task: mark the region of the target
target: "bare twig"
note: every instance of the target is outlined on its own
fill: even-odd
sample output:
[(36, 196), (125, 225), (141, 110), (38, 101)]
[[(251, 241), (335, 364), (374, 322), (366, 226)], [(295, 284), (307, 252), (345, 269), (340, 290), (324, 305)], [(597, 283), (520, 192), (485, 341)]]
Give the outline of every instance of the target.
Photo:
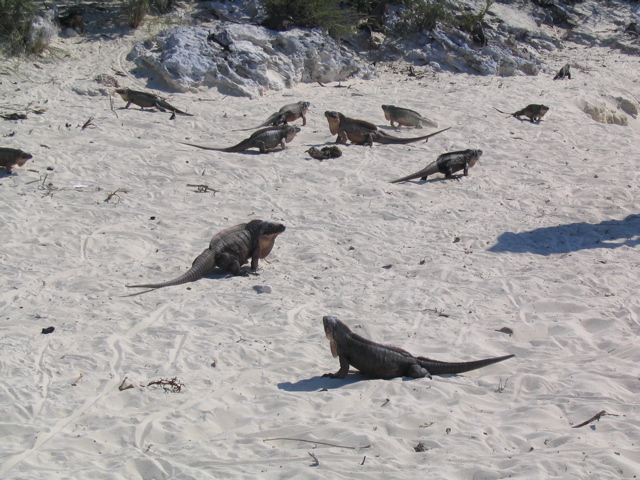
[(95, 127), (96, 125), (92, 123), (94, 119), (94, 117), (90, 117), (83, 125), (81, 129), (83, 130), (88, 127), (90, 126), (94, 126)]
[(314, 467), (319, 465), (320, 464), (318, 459), (317, 458), (313, 453), (309, 452), (307, 453), (313, 458), (314, 462), (314, 463), (310, 465)]
[(365, 455), (360, 465), (364, 465), (364, 464), (366, 460), (366, 455)]
[(264, 442), (269, 441), (277, 441), (282, 440), (293, 441), (297, 441), (316, 444), (320, 444), (330, 446), (341, 448), (349, 449), (370, 448), (370, 445), (356, 447), (346, 446), (329, 443), (318, 441), (309, 440), (293, 438), (282, 437), (273, 438), (263, 439)]
[(116, 118), (119, 118), (116, 111), (115, 111), (113, 103), (113, 99), (111, 95), (109, 95), (110, 105), (111, 111), (115, 114)]
[(174, 378), (170, 379), (165, 379), (161, 378), (160, 380), (154, 381), (147, 384), (146, 387), (153, 386), (160, 386), (166, 391), (170, 391), (174, 393), (178, 393), (182, 391), (182, 388), (186, 386), (180, 382), (175, 376)]
[(594, 416), (587, 420), (586, 421), (574, 426), (571, 427), (574, 428), (579, 428), (589, 424), (595, 421), (599, 421), (601, 417), (608, 415), (611, 416), (619, 416), (619, 415), (607, 413), (606, 411), (602, 410)]
[(380, 406), (383, 407), (389, 403), (390, 401), (390, 400), (388, 397), (385, 402)]
[(215, 197), (215, 193), (219, 192), (219, 190), (210, 188), (208, 185), (200, 184), (188, 184), (185, 186), (190, 187), (197, 188), (197, 191), (201, 193), (205, 193), (211, 191)]
[(121, 199), (119, 195), (117, 194), (122, 193), (128, 193), (128, 191), (122, 188), (118, 188), (113, 192), (108, 194), (107, 199), (106, 197), (105, 202), (109, 202), (111, 200), (115, 197), (117, 198), (117, 203), (120, 203)]
[(73, 386), (77, 386), (77, 383), (83, 378), (83, 374), (80, 374), (78, 378), (70, 385)]
[(502, 393), (506, 387), (508, 380), (507, 378), (503, 384), (502, 379), (500, 379), (498, 389), (496, 390), (498, 393)]
[(125, 383), (128, 377), (125, 377), (122, 382), (120, 386), (118, 387), (120, 391), (123, 391), (127, 389), (135, 388), (133, 384), (125, 385)]

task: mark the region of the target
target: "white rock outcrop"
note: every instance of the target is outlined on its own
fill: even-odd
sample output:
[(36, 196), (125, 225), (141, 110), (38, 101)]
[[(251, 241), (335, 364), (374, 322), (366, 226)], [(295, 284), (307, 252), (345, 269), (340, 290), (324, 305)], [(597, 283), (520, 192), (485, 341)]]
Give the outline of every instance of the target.
[(353, 53), (340, 45), (327, 35), (318, 30), (293, 29), (289, 31), (277, 32), (253, 25), (239, 24), (220, 24), (211, 30), (204, 27), (177, 27), (163, 32), (153, 39), (135, 45), (129, 56), (139, 67), (150, 70), (160, 75), (171, 88), (181, 92), (194, 91), (203, 87), (217, 88), (223, 93), (256, 97), (268, 90), (280, 90), (291, 87), (300, 82), (323, 82), (342, 81), (354, 76), (368, 78), (374, 75), (375, 68), (365, 64)]

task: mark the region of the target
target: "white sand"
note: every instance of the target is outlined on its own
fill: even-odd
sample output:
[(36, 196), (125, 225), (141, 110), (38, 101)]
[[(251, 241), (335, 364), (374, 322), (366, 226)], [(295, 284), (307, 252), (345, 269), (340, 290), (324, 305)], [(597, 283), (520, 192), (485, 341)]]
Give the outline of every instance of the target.
[[(49, 108), (20, 122), (0, 121), (1, 146), (23, 148), (35, 157), (13, 175), (0, 177), (2, 244), (0, 259), (0, 477), (8, 479), (419, 478), (474, 479), (523, 478), (634, 478), (640, 474), (640, 397), (638, 332), (640, 328), (638, 121), (629, 117), (629, 127), (598, 124), (578, 108), (578, 99), (638, 98), (639, 59), (603, 49), (568, 49), (547, 60), (552, 66), (576, 61), (572, 81), (554, 82), (550, 76), (504, 78), (443, 74), (416, 79), (381, 69), (379, 80), (345, 82), (341, 88), (311, 84), (253, 99), (225, 97), (216, 91), (166, 96), (169, 102), (196, 115), (169, 121), (169, 114), (135, 109), (111, 111), (108, 97), (78, 95), (73, 89), (98, 89), (93, 76), (124, 71), (123, 86), (146, 89), (125, 59), (134, 38), (108, 41), (60, 40), (57, 46), (71, 55), (56, 61), (8, 61), (0, 78), (3, 104)], [(440, 360), (461, 361), (514, 353), (515, 359), (458, 376), (415, 380), (365, 380), (356, 372), (341, 380), (320, 377), (339, 368), (322, 330), (322, 315), (336, 315), (361, 335)], [(258, 277), (213, 276), (190, 284), (134, 295), (124, 284), (172, 279), (185, 270), (219, 230), (257, 217), (287, 224)], [(381, 103), (410, 107), (453, 129), (424, 143), (401, 146), (344, 146), (342, 158), (318, 162), (303, 151), (332, 142), (323, 112), (329, 108), (385, 126)], [(265, 155), (207, 152), (178, 144), (183, 141), (213, 146), (231, 146), (249, 134), (230, 130), (254, 126), (282, 105), (300, 100), (312, 102), (307, 125), (287, 150)], [(392, 185), (387, 181), (419, 170), (443, 152), (469, 148), (483, 149), (483, 159), (460, 181), (430, 181)], [(539, 126), (501, 115), (491, 107), (511, 111), (540, 102), (552, 108)], [(150, 381), (175, 377), (186, 386), (180, 394), (144, 386)], [(614, 415), (579, 429), (570, 428), (603, 410)], [(207, 184), (219, 193), (199, 193), (185, 184)], [(255, 285), (272, 285), (273, 294), (257, 294)], [(431, 130), (404, 129), (396, 135), (411, 136)], [(124, 379), (136, 388), (119, 391)], [(495, 330), (511, 327), (513, 337)], [(80, 128), (92, 116), (94, 127)], [(108, 193), (124, 191), (105, 203)], [(53, 325), (53, 335), (39, 333)], [(426, 452), (413, 451), (421, 441)]]

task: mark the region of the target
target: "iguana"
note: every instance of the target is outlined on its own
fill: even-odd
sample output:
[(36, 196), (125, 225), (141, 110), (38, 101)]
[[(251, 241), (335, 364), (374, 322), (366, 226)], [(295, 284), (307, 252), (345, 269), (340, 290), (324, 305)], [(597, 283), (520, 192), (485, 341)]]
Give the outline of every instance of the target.
[(397, 128), (393, 123), (398, 123), (398, 126), (412, 126), (417, 128), (421, 128), (424, 126), (428, 126), (434, 128), (438, 127), (438, 124), (422, 116), (417, 111), (391, 105), (382, 105), (382, 107), (386, 120), (389, 120), (392, 127)]
[(553, 80), (562, 79), (571, 79), (570, 67), (570, 63), (567, 63), (558, 71)]
[(262, 154), (281, 146), (283, 150), (287, 147), (285, 144), (291, 142), (297, 133), (301, 131), (300, 127), (287, 125), (285, 126), (269, 127), (256, 131), (248, 138), (242, 141), (238, 144), (234, 146), (223, 148), (206, 147), (194, 144), (182, 142), (183, 144), (193, 146), (201, 149), (226, 152), (242, 152), (252, 148), (258, 148)]
[(468, 149), (466, 150), (446, 153), (437, 157), (436, 161), (431, 163), (421, 170), (413, 174), (391, 181), (391, 183), (396, 183), (408, 181), (417, 178), (422, 180), (426, 180), (428, 176), (437, 173), (443, 173), (447, 179), (457, 178), (452, 175), (463, 169), (463, 175), (467, 177), (469, 168), (474, 166), (482, 154), (482, 150), (476, 150)]
[(141, 109), (154, 107), (163, 112), (169, 111), (173, 112), (172, 119), (177, 114), (188, 116), (194, 116), (184, 112), (174, 107), (165, 101), (152, 94), (144, 92), (132, 90), (127, 88), (122, 88), (115, 91), (117, 92), (127, 104), (124, 108), (127, 109), (132, 103), (140, 107)]
[(278, 235), (285, 231), (285, 225), (278, 223), (259, 220), (251, 220), (250, 222), (237, 225), (226, 229), (218, 233), (211, 239), (209, 247), (202, 252), (194, 261), (191, 268), (184, 274), (172, 280), (160, 283), (133, 285), (125, 285), (129, 288), (160, 288), (182, 284), (198, 280), (208, 274), (216, 267), (223, 268), (235, 276), (241, 274), (240, 267), (250, 259), (252, 272), (258, 269), (258, 260), (263, 259), (270, 253), (274, 245), (275, 240)]
[(27, 161), (33, 157), (32, 155), (23, 151), (19, 149), (10, 148), (4, 147), (0, 147), (0, 167), (4, 167), (7, 174), (12, 174), (12, 167), (16, 165), (23, 166)]
[(334, 145), (335, 146), (324, 147), (320, 150), (315, 147), (312, 147), (304, 153), (308, 153), (313, 159), (322, 160), (332, 158), (338, 158), (342, 156), (342, 152), (340, 148)]
[(330, 132), (338, 135), (335, 142), (346, 144), (348, 139), (355, 144), (372, 146), (373, 142), (385, 144), (406, 144), (423, 140), (427, 141), (431, 137), (450, 129), (450, 127), (431, 134), (419, 137), (405, 138), (394, 137), (379, 130), (378, 127), (369, 122), (351, 118), (345, 116), (341, 113), (334, 111), (326, 111), (325, 116), (328, 120)]
[(431, 377), (430, 375), (457, 374), (481, 368), (514, 357), (514, 355), (509, 355), (468, 362), (457, 362), (451, 363), (434, 360), (423, 357), (416, 357), (401, 348), (380, 344), (364, 338), (354, 333), (342, 322), (335, 316), (324, 316), (323, 320), (325, 335), (329, 339), (332, 356), (339, 358), (340, 368), (338, 372), (323, 375), (335, 378), (344, 379), (351, 365), (367, 377), (386, 379), (405, 376), (414, 378)]
[(513, 113), (508, 113), (500, 110), (494, 107), (494, 109), (503, 114), (509, 115), (515, 117), (519, 119), (523, 115), (529, 118), (532, 123), (539, 122), (544, 115), (549, 111), (549, 107), (544, 105), (536, 104), (531, 104), (520, 110)]
[(235, 130), (233, 131), (244, 131), (253, 130), (268, 126), (276, 126), (285, 125), (298, 119), (298, 118), (302, 118), (303, 122), (302, 125), (306, 126), (306, 114), (311, 103), (305, 101), (301, 101), (296, 103), (285, 105), (277, 112), (273, 114), (264, 122), (259, 126), (247, 129)]

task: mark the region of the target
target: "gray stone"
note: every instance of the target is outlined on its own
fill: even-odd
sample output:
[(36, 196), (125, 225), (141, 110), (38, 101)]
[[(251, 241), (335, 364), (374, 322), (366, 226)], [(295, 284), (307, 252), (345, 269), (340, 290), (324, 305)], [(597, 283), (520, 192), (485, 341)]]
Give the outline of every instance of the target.
[(342, 81), (353, 76), (368, 78), (374, 75), (375, 69), (359, 60), (354, 53), (342, 47), (327, 35), (318, 30), (293, 29), (288, 31), (278, 32), (254, 25), (240, 24), (220, 24), (211, 30), (201, 27), (177, 27), (161, 33), (155, 39), (136, 44), (128, 57), (140, 67), (159, 74), (170, 87), (177, 91), (194, 91), (203, 87), (215, 87), (224, 93), (254, 97), (262, 94), (267, 90), (280, 90), (291, 87), (300, 82), (323, 82)]

